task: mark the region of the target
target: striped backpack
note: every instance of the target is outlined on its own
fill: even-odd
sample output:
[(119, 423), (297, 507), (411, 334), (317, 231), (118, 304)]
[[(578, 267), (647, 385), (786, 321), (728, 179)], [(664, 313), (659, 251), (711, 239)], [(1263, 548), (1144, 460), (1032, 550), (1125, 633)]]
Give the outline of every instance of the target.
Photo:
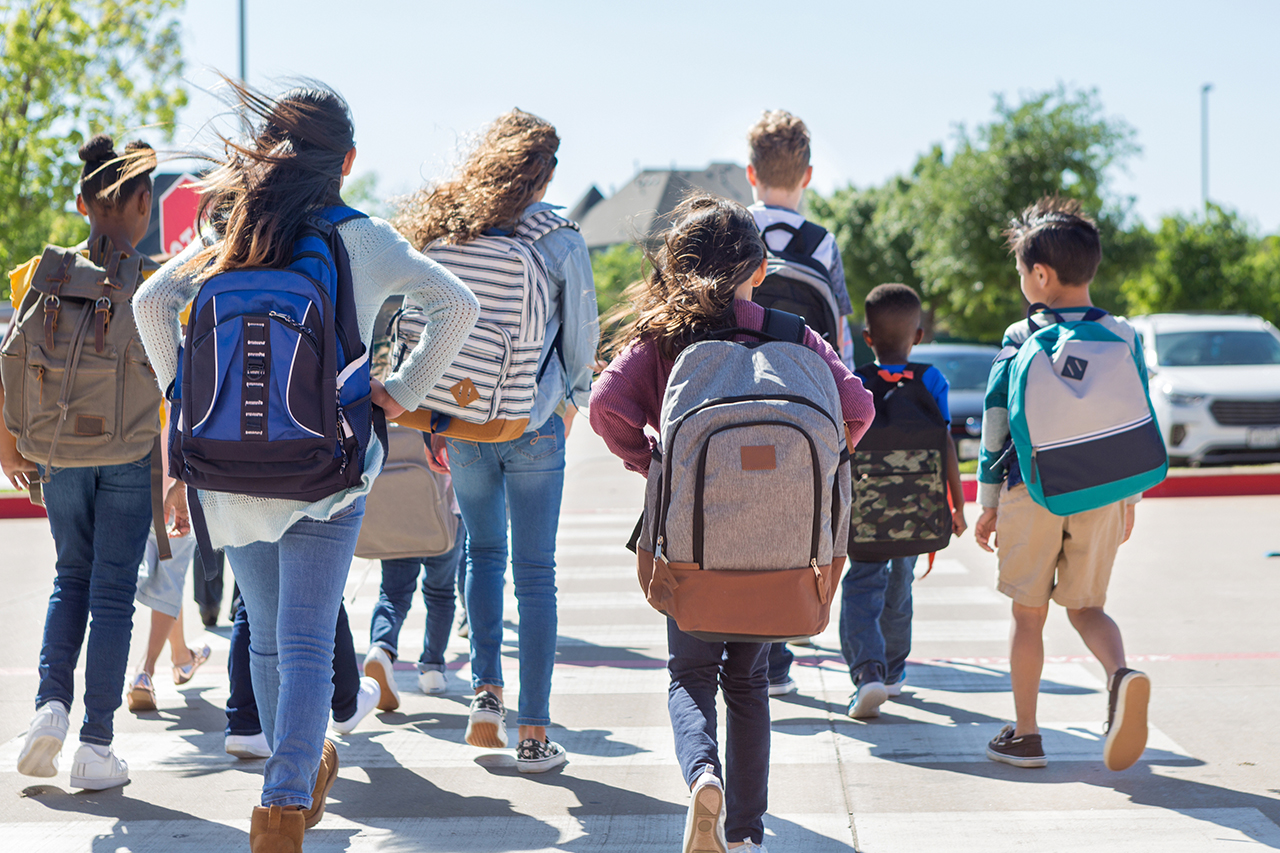
[[(541, 210), (523, 219), (509, 236), (485, 235), (462, 244), (432, 243), (423, 253), (445, 267), (468, 286), (480, 302), (480, 317), (460, 352), (418, 410), (398, 417), (396, 423), (471, 441), (498, 442), (518, 438), (527, 427), (541, 370), (539, 364), (549, 317), (548, 273), (543, 259), (532, 243), (560, 227), (578, 228), (577, 224), (550, 210)], [(392, 321), (392, 364), (397, 366), (418, 343), (426, 318), (422, 309), (408, 304)]]
[[(1020, 471), (1033, 499), (1056, 515), (1071, 515), (1111, 504), (1155, 486), (1165, 478), (1168, 466), (1167, 452), (1150, 403), (1146, 370), (1139, 351), (1098, 321), (1108, 313), (1093, 307), (1079, 320), (1067, 321), (1056, 311), (1038, 302), (1027, 311), (1031, 335), (1019, 348), (1007, 347), (996, 359), (1012, 359), (1009, 372), (1009, 403), (1010, 432)], [(1042, 311), (1058, 321), (1041, 327), (1031, 316)]]

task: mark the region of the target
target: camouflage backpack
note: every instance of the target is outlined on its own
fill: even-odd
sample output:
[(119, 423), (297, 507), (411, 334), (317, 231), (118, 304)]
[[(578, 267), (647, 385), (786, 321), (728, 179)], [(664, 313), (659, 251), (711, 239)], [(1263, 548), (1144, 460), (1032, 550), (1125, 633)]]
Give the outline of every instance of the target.
[(853, 453), (853, 511), (849, 550), (851, 560), (878, 561), (939, 551), (949, 543), (952, 527), (946, 491), (946, 454), (949, 428), (934, 398), (921, 380), (929, 365), (916, 363), (906, 365), (900, 373), (892, 374), (873, 363), (859, 367), (856, 372), (875, 399), (875, 420)]

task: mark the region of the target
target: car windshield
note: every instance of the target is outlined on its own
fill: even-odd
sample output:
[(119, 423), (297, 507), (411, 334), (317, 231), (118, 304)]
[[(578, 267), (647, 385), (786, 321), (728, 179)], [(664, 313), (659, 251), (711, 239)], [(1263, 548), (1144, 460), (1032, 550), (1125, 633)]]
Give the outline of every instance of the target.
[(957, 354), (936, 355), (922, 359), (942, 372), (948, 383), (951, 391), (984, 391), (987, 386), (987, 381), (994, 355), (982, 353), (955, 353)]
[(1267, 331), (1217, 330), (1157, 334), (1156, 339), (1157, 360), (1160, 365), (1170, 367), (1280, 364), (1280, 341)]

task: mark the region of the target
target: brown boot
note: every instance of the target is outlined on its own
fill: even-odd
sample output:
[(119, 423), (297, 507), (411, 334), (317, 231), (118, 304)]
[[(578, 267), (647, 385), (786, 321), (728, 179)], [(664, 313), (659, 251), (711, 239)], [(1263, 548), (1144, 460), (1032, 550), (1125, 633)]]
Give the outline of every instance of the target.
[(285, 809), (278, 806), (270, 807), (255, 807), (252, 814), (250, 833), (250, 853), (301, 853), (305, 828), (304, 823), (304, 812), (296, 809)]
[(321, 820), (325, 810), (325, 800), (336, 779), (339, 763), (336, 747), (331, 740), (326, 739), (323, 746), (321, 759), (313, 794), (313, 802), (310, 808), (302, 812), (305, 816), (305, 826), (310, 829)]

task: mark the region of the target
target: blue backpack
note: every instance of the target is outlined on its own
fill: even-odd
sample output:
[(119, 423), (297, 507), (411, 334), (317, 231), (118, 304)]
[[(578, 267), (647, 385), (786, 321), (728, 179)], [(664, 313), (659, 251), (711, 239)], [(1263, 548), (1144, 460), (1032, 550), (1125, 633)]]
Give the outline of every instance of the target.
[[(1011, 436), (1021, 474), (1034, 500), (1058, 516), (1070, 515), (1112, 504), (1157, 485), (1165, 478), (1168, 466), (1167, 452), (1151, 406), (1145, 367), (1137, 350), (1098, 321), (1108, 312), (1092, 307), (1080, 320), (1066, 321), (1057, 311), (1038, 303), (1029, 308), (1030, 337), (1018, 348), (1007, 347), (996, 360), (1010, 359), (1008, 403)], [(1031, 317), (1040, 310), (1058, 320), (1041, 328)]]
[[(188, 488), (311, 502), (336, 494), (361, 482), (370, 434), (375, 432), (385, 445), (385, 422), (371, 400), (369, 357), (359, 333), (349, 259), (336, 225), (366, 214), (334, 205), (309, 216), (300, 230), (288, 268), (249, 268), (220, 273), (205, 281), (193, 303), (176, 379), (168, 392), (175, 411), (169, 434), (170, 464)], [(192, 507), (198, 534), (202, 518), (197, 505)]]

